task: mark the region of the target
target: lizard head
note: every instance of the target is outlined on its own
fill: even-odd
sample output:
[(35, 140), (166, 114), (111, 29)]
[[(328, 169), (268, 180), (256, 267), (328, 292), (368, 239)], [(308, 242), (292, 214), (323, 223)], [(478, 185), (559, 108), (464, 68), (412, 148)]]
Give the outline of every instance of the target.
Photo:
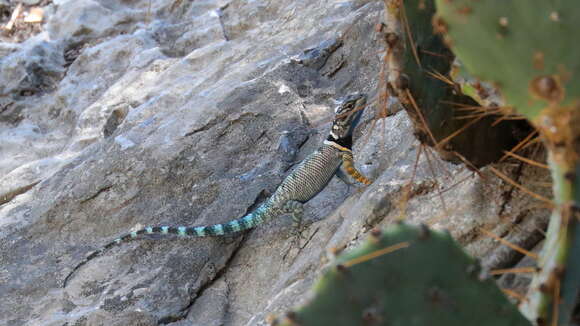
[(330, 133), (327, 140), (348, 148), (352, 147), (352, 134), (362, 115), (366, 102), (366, 96), (363, 94), (351, 94), (339, 100), (338, 105), (335, 109), (335, 116)]

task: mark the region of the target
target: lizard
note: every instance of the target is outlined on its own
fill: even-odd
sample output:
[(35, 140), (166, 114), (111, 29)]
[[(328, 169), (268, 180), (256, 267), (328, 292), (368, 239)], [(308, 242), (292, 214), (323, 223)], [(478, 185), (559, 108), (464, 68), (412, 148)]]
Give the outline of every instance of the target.
[(242, 217), (228, 222), (205, 226), (149, 226), (124, 234), (94, 251), (72, 269), (64, 280), (62, 287), (66, 287), (68, 281), (77, 270), (94, 258), (99, 256), (112, 247), (136, 238), (141, 235), (158, 234), (171, 234), (190, 237), (225, 236), (253, 228), (281, 215), (288, 214), (292, 215), (294, 226), (300, 233), (303, 214), (303, 204), (307, 202), (321, 192), (335, 175), (347, 183), (347, 174), (358, 182), (369, 185), (371, 181), (364, 176), (355, 168), (352, 151), (353, 131), (360, 119), (366, 103), (366, 95), (355, 93), (347, 96), (338, 101), (332, 126), (328, 136), (321, 146), (302, 161), (284, 180), (267, 200), (250, 213)]

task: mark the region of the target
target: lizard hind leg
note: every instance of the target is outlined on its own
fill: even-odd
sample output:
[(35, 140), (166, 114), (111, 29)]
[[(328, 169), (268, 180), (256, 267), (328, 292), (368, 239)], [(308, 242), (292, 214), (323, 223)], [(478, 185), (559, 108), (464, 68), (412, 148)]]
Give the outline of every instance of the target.
[(292, 217), (294, 228), (300, 230), (302, 226), (302, 223), (304, 212), (303, 204), (300, 202), (292, 200), (290, 200), (285, 204), (283, 208), (283, 212), (291, 215)]
[(290, 246), (286, 252), (283, 256), (284, 261), (294, 247), (299, 251), (301, 250), (301, 240), (305, 238), (303, 234), (305, 227), (303, 223), (304, 210), (303, 205), (301, 202), (291, 200), (286, 203), (282, 208), (283, 212), (292, 216), (293, 224), (292, 232), (291, 236), (292, 240)]
[(304, 208), (303, 203), (293, 200), (289, 200), (283, 207), (284, 214), (285, 213), (292, 215), (293, 225), (293, 229), (292, 234), (295, 240), (299, 242), (303, 237), (303, 232), (305, 228), (303, 224)]

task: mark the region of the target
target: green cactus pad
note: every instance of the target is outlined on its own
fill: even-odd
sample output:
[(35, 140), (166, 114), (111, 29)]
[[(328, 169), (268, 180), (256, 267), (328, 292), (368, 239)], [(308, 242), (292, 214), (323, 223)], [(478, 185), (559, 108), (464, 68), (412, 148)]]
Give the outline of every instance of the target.
[(505, 297), (492, 279), (483, 278), (477, 260), (467, 255), (447, 233), (432, 231), (427, 228), (398, 224), (383, 232), (375, 232), (357, 248), (340, 256), (326, 271), (314, 288), (314, 298), (302, 308), (288, 314), (280, 321), (275, 321), (273, 325), (335, 325), (387, 325), (391, 326), (432, 325), (491, 325), (530, 325), (527, 321)]
[(445, 39), (470, 73), (481, 79), (494, 83), (500, 90), (506, 102), (532, 121), (536, 121), (542, 109), (553, 105), (564, 106), (577, 106), (580, 93), (580, 61), (576, 47), (580, 47), (577, 35), (579, 29), (580, 7), (576, 0), (561, 1), (493, 0), (482, 1), (474, 0), (436, 0), (438, 10), (437, 29), (443, 32)]
[[(503, 151), (513, 148), (529, 132), (527, 122), (505, 122), (497, 123), (498, 116), (491, 115), (479, 118), (476, 122), (476, 117), (464, 118), (468, 115), (473, 115), (474, 111), (468, 109), (479, 107), (479, 102), (461, 92), (461, 86), (448, 79), (455, 56), (444, 43), (440, 35), (433, 33), (433, 18), (435, 14), (435, 5), (433, 1), (415, 0), (407, 0), (403, 2), (406, 15), (405, 21), (408, 27), (406, 49), (403, 59), (403, 71), (408, 77), (409, 90), (421, 113), (422, 119), (413, 104), (406, 104), (405, 108), (412, 119), (417, 136), (421, 142), (434, 146), (433, 137), (438, 144), (445, 139), (444, 145), (436, 148), (444, 159), (459, 161), (457, 153), (478, 167), (494, 162), (504, 155)], [(429, 128), (428, 132), (424, 126), (423, 118)], [(439, 75), (439, 79), (433, 75)]]

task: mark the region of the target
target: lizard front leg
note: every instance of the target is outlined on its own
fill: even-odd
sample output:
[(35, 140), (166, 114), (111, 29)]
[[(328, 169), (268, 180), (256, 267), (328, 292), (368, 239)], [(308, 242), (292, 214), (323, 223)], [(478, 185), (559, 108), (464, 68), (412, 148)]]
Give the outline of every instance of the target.
[(358, 171), (354, 165), (354, 161), (353, 156), (351, 152), (344, 152), (342, 155), (343, 166), (340, 168), (342, 169), (355, 180), (363, 184), (369, 185), (373, 182), (371, 180), (365, 177), (362, 173)]

